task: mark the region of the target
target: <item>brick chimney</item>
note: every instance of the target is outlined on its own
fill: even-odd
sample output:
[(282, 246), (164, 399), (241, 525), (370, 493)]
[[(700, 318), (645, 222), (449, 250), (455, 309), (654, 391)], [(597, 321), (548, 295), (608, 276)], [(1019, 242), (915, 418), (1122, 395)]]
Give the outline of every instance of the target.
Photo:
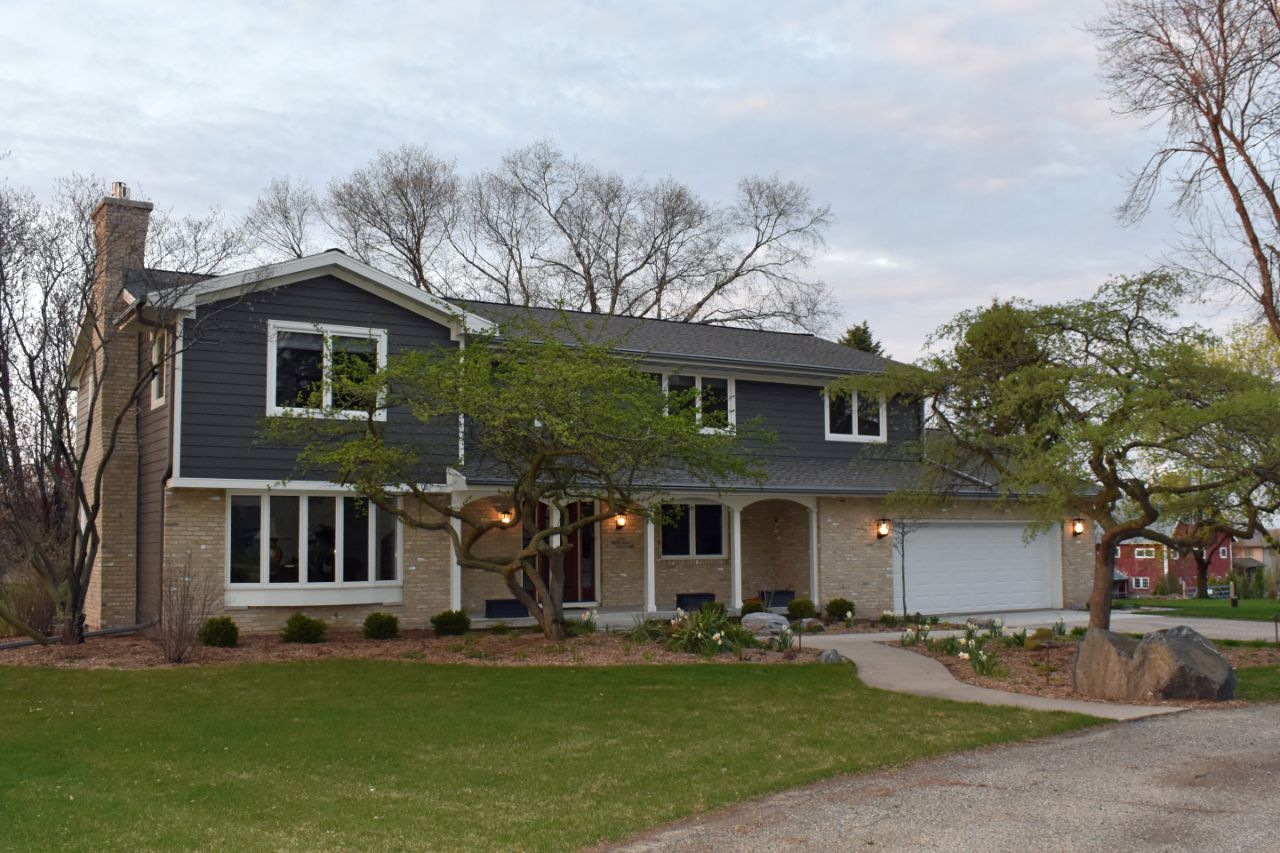
[[(131, 624), (137, 621), (137, 573), (138, 461), (137, 420), (132, 391), (138, 377), (140, 344), (137, 329), (116, 326), (126, 306), (122, 294), (127, 272), (144, 268), (145, 245), (152, 203), (130, 200), (127, 185), (117, 181), (93, 212), (96, 264), (90, 308), (98, 334), (80, 381), (80, 399), (92, 399), (94, 381), (99, 384), (93, 431), (88, 438), (85, 477), (91, 482), (109, 451), (98, 523), (101, 542), (86, 599), (86, 622), (91, 629)], [(122, 411), (126, 412), (112, 448), (111, 426)]]

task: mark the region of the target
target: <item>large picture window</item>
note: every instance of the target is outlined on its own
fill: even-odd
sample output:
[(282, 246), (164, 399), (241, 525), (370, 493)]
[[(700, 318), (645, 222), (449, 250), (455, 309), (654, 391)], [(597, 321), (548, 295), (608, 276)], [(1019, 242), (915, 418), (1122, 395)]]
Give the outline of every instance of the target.
[[(340, 326), (271, 321), (268, 327), (267, 404), (268, 414), (305, 413), (329, 410), (338, 415), (358, 415), (367, 410), (370, 401), (359, 399), (358, 393), (343, 380), (359, 381), (386, 364), (386, 331)], [(380, 411), (377, 416), (385, 418), (385, 412)]]
[(400, 579), (400, 540), (397, 519), (361, 498), (351, 496), (317, 495), (231, 495), (228, 520), (228, 581), (232, 585), (340, 587), (355, 584), (395, 583)]
[(725, 536), (723, 507), (718, 504), (683, 504), (679, 505), (662, 505), (661, 553), (662, 557), (723, 557)]
[(886, 440), (887, 416), (885, 403), (882, 398), (861, 395), (856, 392), (837, 392), (824, 395), (826, 420), (825, 431), (827, 440), (873, 442)]
[(694, 410), (704, 431), (721, 430), (736, 424), (736, 405), (734, 380), (730, 378), (698, 375), (674, 374), (654, 374), (662, 379), (664, 390), (669, 399), (669, 412)]

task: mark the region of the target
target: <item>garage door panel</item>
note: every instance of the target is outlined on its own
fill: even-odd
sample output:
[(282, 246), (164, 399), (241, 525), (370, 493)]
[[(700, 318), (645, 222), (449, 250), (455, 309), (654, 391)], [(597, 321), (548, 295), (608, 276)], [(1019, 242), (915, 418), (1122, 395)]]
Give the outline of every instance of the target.
[[(1024, 526), (1020, 524), (959, 524), (942, 522), (923, 526), (908, 535), (906, 546), (906, 574), (907, 608), (909, 612), (938, 613), (987, 610), (1044, 608), (1052, 605), (1051, 576), (1054, 537), (1046, 533), (1024, 542)], [(895, 553), (894, 583), (896, 604), (902, 601), (901, 566)]]

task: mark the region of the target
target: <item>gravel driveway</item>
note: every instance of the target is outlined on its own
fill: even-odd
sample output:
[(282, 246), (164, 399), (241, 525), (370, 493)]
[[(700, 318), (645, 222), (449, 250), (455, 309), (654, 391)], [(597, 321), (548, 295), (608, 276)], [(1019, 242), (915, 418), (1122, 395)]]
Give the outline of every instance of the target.
[(1000, 747), (920, 762), (902, 769), (841, 778), (735, 806), (725, 811), (653, 831), (614, 849), (634, 851), (760, 851), (777, 849), (1004, 851), (1280, 850), (1280, 706), (1270, 705), (1223, 711), (1195, 711), (1117, 724), (1028, 744)]

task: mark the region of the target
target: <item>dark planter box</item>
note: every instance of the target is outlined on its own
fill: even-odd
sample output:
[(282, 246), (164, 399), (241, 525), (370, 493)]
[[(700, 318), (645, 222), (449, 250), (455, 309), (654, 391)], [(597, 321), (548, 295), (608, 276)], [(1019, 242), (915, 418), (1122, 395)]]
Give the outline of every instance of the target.
[(485, 617), (493, 619), (512, 618), (520, 618), (529, 616), (529, 612), (525, 605), (516, 599), (487, 599), (485, 603)]
[(779, 607), (784, 607), (794, 600), (796, 596), (795, 590), (789, 589), (781, 590), (760, 590), (759, 597), (764, 604), (766, 608)]
[(681, 593), (676, 595), (676, 607), (687, 612), (697, 610), (705, 604), (716, 602), (714, 593)]

